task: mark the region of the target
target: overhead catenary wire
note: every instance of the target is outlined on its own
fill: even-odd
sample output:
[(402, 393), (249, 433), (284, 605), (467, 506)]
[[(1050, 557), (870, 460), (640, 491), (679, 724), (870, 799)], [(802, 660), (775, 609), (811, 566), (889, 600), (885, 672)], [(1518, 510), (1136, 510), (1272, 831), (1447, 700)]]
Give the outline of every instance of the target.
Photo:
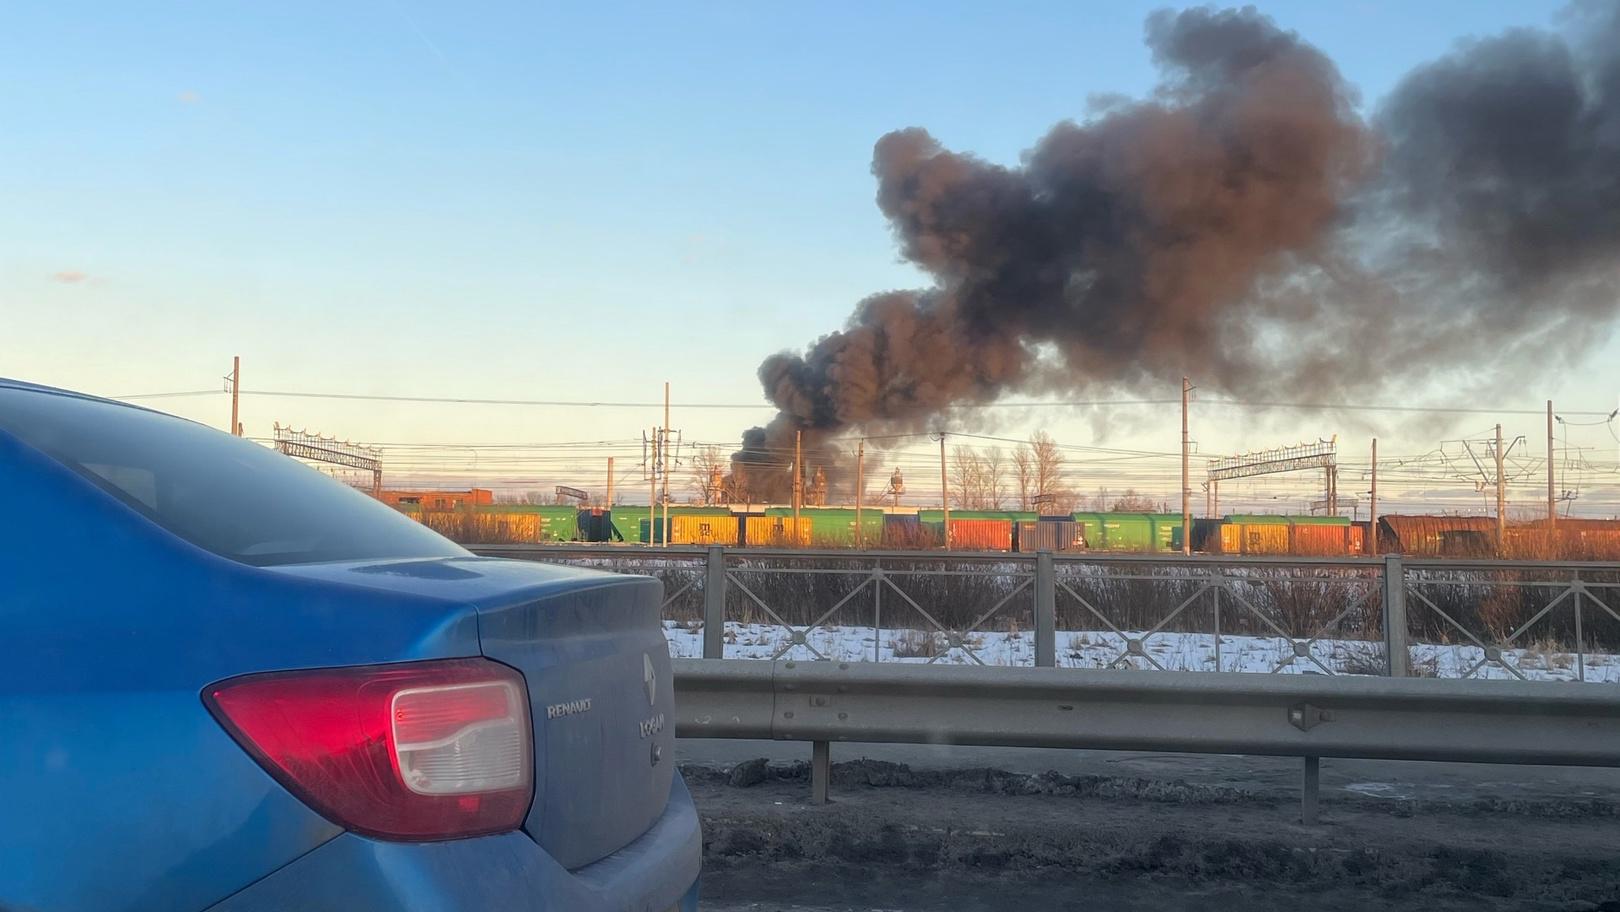
[[(600, 488), (600, 460), (610, 455), (632, 460), (640, 455), (642, 440), (632, 438), (590, 440), (474, 443), (407, 441), (372, 443), (387, 449), (390, 477), (403, 483), (438, 481), (536, 489), (592, 477)], [(1174, 452), (1062, 443), (1054, 447), (1065, 454), (1064, 481), (1079, 493), (1136, 490), (1158, 499), (1175, 488)], [(1380, 459), (1380, 501), (1392, 509), (1413, 504), (1434, 512), (1466, 508), (1482, 494), (1460, 474), (1444, 444), (1435, 450)], [(1620, 410), (1600, 411), (1563, 410), (1558, 416), (1563, 431), (1564, 498), (1566, 515), (1574, 498), (1581, 497), (1586, 515), (1620, 499), (1620, 462), (1595, 457), (1569, 442), (1570, 428), (1603, 426), (1615, 436), (1614, 420)], [(241, 396), (468, 405), (550, 406), (588, 408), (659, 408), (659, 402), (399, 396), (311, 391), (243, 390)], [(938, 465), (935, 454), (915, 452), (907, 441), (923, 444), (927, 432), (848, 436), (835, 442), (852, 448), (860, 438), (892, 445), (868, 453), (873, 464), (907, 471), (917, 498), (940, 496), (927, 485), (928, 470)], [(1251, 402), (1205, 398), (1199, 405), (1299, 409), (1544, 416), (1544, 409)], [(1173, 400), (1099, 399), (974, 404), (971, 409), (995, 409), (1170, 405)], [(1310, 484), (1279, 480), (1264, 489), (1251, 488), (1250, 503), (1299, 501), (1307, 509), (1315, 492)], [(951, 431), (950, 435), (985, 450), (987, 445), (1027, 445), (1028, 439)], [(1510, 484), (1544, 469), (1545, 458), (1520, 458), (1506, 472)], [(130, 399), (165, 399), (189, 396), (229, 396), (228, 392), (212, 389), (159, 392), (120, 397)], [(684, 407), (771, 411), (769, 403), (691, 403)], [(791, 464), (788, 448), (761, 450), (765, 464)], [(717, 448), (724, 457), (740, 448), (735, 439), (696, 445)], [(1236, 489), (1222, 501), (1236, 511), (1243, 502)], [(1343, 471), (1361, 471), (1361, 462), (1340, 461)], [(1220, 454), (1207, 452), (1196, 455), (1203, 460)]]
[[(518, 399), (510, 398), (397, 395), (339, 392), (243, 389), (240, 396), (413, 403), (551, 407), (608, 408), (662, 408), (662, 402), (646, 401)], [(1199, 399), (1199, 406), (1315, 411), (1379, 412), (1425, 414), (1470, 414), (1512, 416), (1542, 415), (1542, 409), (1436, 405), (1404, 405), (1349, 403), (1321, 403), (1224, 399)], [(1130, 407), (1179, 405), (1179, 399), (1096, 399), (1092, 400), (1047, 400), (962, 403), (952, 406), (950, 410)], [(134, 401), (150, 399), (230, 395), (223, 389), (156, 392), (118, 395), (109, 398)], [(721, 402), (682, 402), (681, 408), (776, 411), (776, 407), (768, 402), (741, 403)], [(1613, 412), (1593, 410), (1563, 410), (1561, 414), (1588, 417), (1611, 416)]]

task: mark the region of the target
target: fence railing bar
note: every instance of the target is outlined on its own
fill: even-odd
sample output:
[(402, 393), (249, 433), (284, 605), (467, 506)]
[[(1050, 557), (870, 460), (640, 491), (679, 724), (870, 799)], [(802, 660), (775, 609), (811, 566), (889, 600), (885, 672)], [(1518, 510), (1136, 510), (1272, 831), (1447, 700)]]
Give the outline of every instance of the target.
[(1465, 627), (1454, 619), (1420, 591), (1408, 585), (1408, 593), (1415, 596), (1422, 602), (1481, 649), (1486, 650), (1488, 646)]
[(1581, 588), (1584, 595), (1589, 598), (1607, 613), (1617, 621), (1620, 621), (1620, 614), (1605, 601), (1590, 591), (1591, 584), (1583, 581)]
[(1143, 639), (1153, 635), (1178, 616), (1190, 605), (1217, 584), (1206, 581), (1191, 596), (1184, 600), (1173, 610), (1143, 634)]
[(850, 601), (870, 583), (874, 580), (873, 576), (869, 575), (864, 579), (853, 589), (843, 597), (838, 600), (834, 605), (808, 625), (806, 630), (818, 628), (830, 617)]
[(897, 586), (892, 580), (888, 579), (886, 570), (885, 572), (884, 583), (897, 593), (940, 632), (950, 633), (949, 629), (938, 621), (909, 595)]
[(693, 578), (680, 587), (672, 594), (666, 597), (660, 604), (660, 614), (682, 595), (694, 588), (697, 583), (697, 578)]
[[(1620, 616), (1620, 566), (1602, 562), (1399, 558), (1402, 573), (1391, 575), (1387, 557), (1373, 558), (1144, 554), (867, 551), (835, 549), (743, 549), (729, 546), (652, 548), (521, 545), (473, 547), (473, 551), (655, 575), (667, 584), (658, 610), (667, 615), (702, 591), (705, 623), (717, 607), (710, 593), (734, 584), (760, 613), (755, 619), (787, 629), (793, 642), (780, 649), (751, 642), (748, 655), (787, 654), (802, 643), (807, 654), (826, 659), (820, 647), (837, 641), (833, 656), (864, 654), (864, 641), (850, 645), (841, 634), (820, 633), (872, 584), (873, 659), (884, 660), (882, 590), (889, 587), (950, 645), (930, 658), (945, 663), (959, 647), (969, 664), (987, 664), (1009, 629), (995, 621), (1034, 589), (1037, 664), (1054, 664), (1058, 633), (1069, 635), (1064, 651), (1075, 650), (1073, 633), (1101, 631), (1125, 644), (1117, 656), (1096, 638), (1083, 651), (1097, 661), (1165, 670), (1166, 666), (1222, 670), (1236, 648), (1227, 636), (1238, 635), (1246, 654), (1236, 667), (1275, 670), (1304, 665), (1329, 675), (1355, 655), (1315, 647), (1340, 641), (1352, 616), (1363, 634), (1379, 621), (1372, 594), (1381, 591), (1389, 674), (1396, 672), (1390, 628), (1392, 590), (1425, 606), (1434, 615), (1411, 619), (1410, 634), (1431, 645), (1445, 675), (1477, 674), (1494, 664), (1516, 679), (1613, 680), (1616, 669), (1586, 655), (1620, 651), (1611, 645)], [(1070, 614), (1064, 631), (1056, 630), (1055, 592), (1058, 586), (1080, 605), (1083, 615)], [(1538, 645), (1521, 656), (1533, 630), (1549, 630), (1552, 646)], [(1212, 659), (1203, 607), (1206, 590), (1215, 629)], [(755, 591), (747, 578), (782, 576), (782, 580)], [(1027, 655), (997, 652), (994, 661), (1027, 662)], [(1264, 639), (1270, 634), (1291, 655), (1284, 661)], [(728, 645), (714, 650), (706, 631), (704, 654), (738, 652)], [(1471, 646), (1484, 652), (1483, 662), (1467, 655)], [(900, 582), (917, 579), (915, 596)], [(1594, 650), (1586, 649), (1586, 633), (1595, 634)], [(1556, 654), (1557, 662), (1529, 659)], [(1231, 612), (1223, 590), (1238, 604)], [(1256, 668), (1259, 655), (1272, 660)]]
[(1229, 581), (1223, 581), (1221, 585), (1242, 607), (1268, 627), (1279, 637), (1288, 641), (1292, 641), (1292, 637), (1285, 631), (1245, 598), (1239, 594), (1229, 585)]
[(1126, 636), (1122, 630), (1103, 614), (1086, 599), (1080, 595), (1064, 581), (1059, 581), (1057, 585), (1080, 603), (1086, 609), (1114, 633), (1122, 637)]
[(1556, 608), (1563, 600), (1571, 595), (1577, 590), (1573, 587), (1566, 587), (1562, 592), (1510, 634), (1504, 641), (1502, 645), (1510, 645), (1522, 634), (1538, 621)]
[(1371, 596), (1373, 590), (1369, 589), (1351, 601), (1338, 615), (1318, 628), (1310, 637), (1304, 640), (1305, 645), (1309, 647), (1321, 639), (1324, 634), (1338, 625), (1354, 611), (1364, 606)]
[(756, 604), (780, 625), (792, 628), (790, 624), (778, 614), (757, 595), (743, 583), (732, 575), (732, 572), (728, 570), (726, 576), (729, 584), (735, 585)]
[(999, 611), (1015, 597), (1033, 585), (1034, 579), (1030, 577), (1025, 579), (1014, 589), (998, 601), (988, 610), (965, 627), (964, 631), (977, 630), (979, 625)]
[[(1313, 567), (1374, 569), (1382, 562), (1381, 557), (1333, 556), (1296, 556), (1178, 555), (1150, 552), (1137, 554), (1086, 552), (1054, 552), (1054, 560), (1065, 565), (1120, 565), (1142, 563), (1212, 567)], [(745, 558), (811, 560), (834, 558), (869, 560), (1008, 562), (1032, 562), (1035, 555), (1029, 552), (918, 551), (883, 549), (808, 549), (731, 547), (726, 552)], [(530, 543), (508, 544), (493, 543), (467, 545), (472, 552), (494, 556), (535, 555), (550, 559), (584, 558), (653, 559), (664, 562), (701, 558), (705, 546), (676, 545), (652, 547), (641, 545), (606, 546), (571, 543), (540, 544)], [(1583, 570), (1614, 571), (1614, 563), (1599, 561), (1507, 561), (1484, 558), (1419, 558), (1406, 558), (1410, 568), (1422, 570), (1487, 570), (1504, 571)]]

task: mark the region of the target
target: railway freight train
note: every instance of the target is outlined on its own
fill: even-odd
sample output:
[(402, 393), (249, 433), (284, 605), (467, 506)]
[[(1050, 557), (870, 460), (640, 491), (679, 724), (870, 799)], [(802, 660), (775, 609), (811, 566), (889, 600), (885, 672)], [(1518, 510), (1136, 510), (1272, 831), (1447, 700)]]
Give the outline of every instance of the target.
[[(796, 521), (791, 507), (726, 508), (673, 505), (652, 518), (645, 506), (582, 510), (571, 506), (485, 504), (453, 510), (424, 510), (418, 505), (399, 505), (404, 512), (456, 540), (467, 544), (572, 542), (650, 544), (777, 548), (938, 549), (947, 545), (954, 551), (1069, 552), (1087, 551), (1170, 553), (1182, 551), (1182, 518), (1179, 514), (1079, 512), (1055, 516), (1016, 511), (950, 511), (948, 523), (944, 511), (802, 507)], [(1457, 557), (1486, 556), (1495, 552), (1495, 519), (1464, 516), (1382, 516), (1378, 523), (1377, 549), (1369, 548), (1367, 523), (1339, 517), (1239, 514), (1192, 520), (1190, 550), (1205, 554), (1353, 556), (1375, 552)], [(1542, 522), (1508, 524), (1506, 546), (1519, 556), (1603, 559), (1620, 556), (1620, 520), (1562, 520), (1552, 529)]]

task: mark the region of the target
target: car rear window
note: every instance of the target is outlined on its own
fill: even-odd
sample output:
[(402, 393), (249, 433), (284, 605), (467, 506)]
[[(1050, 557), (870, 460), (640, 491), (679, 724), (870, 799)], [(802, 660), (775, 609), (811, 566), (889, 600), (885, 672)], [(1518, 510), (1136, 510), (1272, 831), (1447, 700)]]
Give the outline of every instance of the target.
[(255, 566), (350, 560), (465, 556), (468, 552), (376, 500), (270, 448), (175, 417), (101, 401), (0, 387), (0, 429), (58, 460), (174, 534), (219, 555)]

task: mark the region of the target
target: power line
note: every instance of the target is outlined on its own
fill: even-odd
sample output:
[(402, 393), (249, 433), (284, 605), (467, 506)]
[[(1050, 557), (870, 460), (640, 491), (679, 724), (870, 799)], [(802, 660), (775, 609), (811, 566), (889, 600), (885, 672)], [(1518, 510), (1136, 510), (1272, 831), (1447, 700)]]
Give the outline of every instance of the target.
[[(328, 392), (243, 389), (239, 395), (247, 396), (362, 401), (550, 407), (625, 408), (662, 408), (662, 402), (629, 401), (557, 400), (414, 396)], [(1498, 408), (1364, 404), (1343, 404), (1217, 399), (1200, 399), (1196, 405), (1239, 408), (1437, 414), (1519, 415), (1541, 416), (1545, 409)], [(1098, 399), (1090, 400), (1019, 401), (957, 404), (947, 410), (973, 410), (1039, 408), (1131, 407), (1179, 405), (1179, 399)], [(210, 389), (133, 394), (110, 397), (121, 400), (133, 400), (227, 395), (224, 390)], [(776, 410), (776, 406), (766, 403), (684, 402), (681, 408), (731, 410)], [(1586, 417), (1608, 417), (1612, 412), (1592, 410), (1561, 410), (1561, 414)]]

